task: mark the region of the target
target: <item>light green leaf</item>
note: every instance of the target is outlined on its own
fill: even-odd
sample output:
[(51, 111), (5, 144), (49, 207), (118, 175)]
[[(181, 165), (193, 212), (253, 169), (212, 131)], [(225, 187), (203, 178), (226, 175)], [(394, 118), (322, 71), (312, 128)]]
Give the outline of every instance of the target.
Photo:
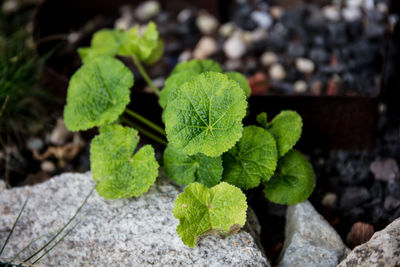
[(224, 74), (213, 72), (207, 72), (197, 76), (174, 91), (174, 97), (171, 96), (166, 107), (164, 117), (168, 141), (175, 147), (184, 153), (190, 155), (201, 153), (213, 157), (219, 156), (232, 147), (241, 138), (243, 129), (242, 120), (246, 113), (247, 103), (243, 90), (239, 87), (237, 83), (231, 80)]
[(226, 72), (225, 74), (231, 79), (239, 83), (240, 87), (242, 88), (245, 93), (247, 98), (250, 97), (251, 93), (251, 89), (248, 81), (246, 77), (240, 73), (238, 72)]
[(226, 153), (223, 154), (223, 163), (224, 169), (223, 176), (223, 180), (242, 189), (246, 190), (257, 187), (260, 183), (261, 177), (263, 181), (268, 181), (272, 175), (273, 175), (277, 165), (278, 155), (275, 141), (271, 134), (262, 128), (254, 126), (249, 126), (244, 128), (243, 135), (241, 139), (237, 142), (235, 146)]
[(220, 182), (223, 170), (221, 157), (208, 157), (202, 154), (198, 154), (191, 156), (181, 153), (176, 149), (169, 145), (164, 152), (164, 165), (167, 176), (179, 184), (186, 185), (196, 181), (208, 187), (214, 186)]
[(88, 63), (83, 65), (71, 78), (68, 89), (67, 98), (67, 104), (64, 109), (64, 117), (65, 123), (68, 129), (73, 131), (86, 130), (93, 127), (108, 124), (114, 122), (125, 109), (130, 100), (130, 89), (133, 85), (133, 75), (130, 70), (126, 67), (118, 60), (111, 57), (97, 57)]
[(183, 243), (191, 247), (195, 247), (198, 241), (205, 236), (211, 234), (225, 237), (236, 232), (245, 224), (247, 207), (246, 196), (242, 193), (240, 189), (223, 182), (210, 189), (199, 183), (193, 183), (186, 187), (183, 193), (180, 194), (175, 201), (175, 206), (173, 210), (173, 214), (180, 222), (177, 228), (177, 234), (182, 238)]
[(139, 60), (144, 61), (150, 58), (153, 51), (159, 43), (159, 36), (155, 22), (149, 22), (142, 36), (140, 35), (138, 26), (133, 27), (124, 33), (124, 39), (122, 44), (118, 51), (118, 55), (125, 56), (136, 56)]
[(78, 48), (78, 52), (84, 64), (88, 63), (94, 58), (100, 56), (111, 56), (111, 57), (115, 56), (121, 44), (122, 40), (122, 32), (118, 30), (103, 29), (95, 33), (91, 41), (91, 47), (83, 48)]
[(267, 119), (267, 113), (265, 112), (261, 112), (263, 113), (258, 114), (256, 118), (257, 122), (264, 128), (267, 128), (268, 124)]
[(164, 51), (164, 43), (162, 39), (158, 39), (157, 45), (153, 50), (150, 55), (145, 61), (146, 64), (150, 65), (155, 63), (160, 60), (163, 55)]
[(294, 205), (307, 199), (313, 191), (315, 187), (315, 182), (316, 178), (312, 166), (305, 156), (296, 150), (290, 150), (284, 157), (279, 160), (276, 173), (268, 182), (264, 183), (265, 188), (264, 191), (266, 197), (271, 201), (280, 204), (285, 204)]
[(92, 140), (90, 150), (90, 157), (92, 174), (93, 178), (98, 184), (96, 188), (97, 192), (106, 199), (128, 198), (134, 196), (138, 196), (147, 191), (155, 181), (158, 174), (158, 166), (153, 148), (149, 145), (144, 146), (134, 153), (136, 147), (139, 141), (139, 138), (136, 130), (128, 127), (123, 127), (120, 125), (108, 125), (100, 128), (100, 134)]
[(216, 62), (212, 60), (201, 60), (193, 59), (193, 60), (182, 62), (176, 65), (172, 71), (171, 75), (174, 74), (184, 71), (194, 71), (200, 74), (202, 73), (211, 71), (216, 72), (221, 72), (223, 71), (219, 64)]
[(191, 79), (195, 77), (199, 74), (198, 72), (189, 70), (190, 71), (183, 71), (169, 76), (165, 83), (164, 88), (161, 90), (159, 99), (159, 103), (162, 108), (165, 108), (166, 104), (167, 104), (170, 93), (174, 91), (174, 90), (178, 88), (186, 82), (190, 81)]
[(272, 134), (276, 141), (280, 157), (286, 154), (297, 142), (301, 138), (302, 126), (303, 125), (301, 116), (295, 111), (286, 110), (279, 113), (269, 124), (267, 128), (271, 134)]

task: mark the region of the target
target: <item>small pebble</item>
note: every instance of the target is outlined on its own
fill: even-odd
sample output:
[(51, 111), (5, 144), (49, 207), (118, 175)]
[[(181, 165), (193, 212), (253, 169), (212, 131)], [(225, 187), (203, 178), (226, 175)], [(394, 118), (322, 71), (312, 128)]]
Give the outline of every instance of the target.
[(250, 16), (253, 21), (256, 22), (259, 27), (265, 29), (269, 29), (273, 23), (273, 19), (268, 13), (260, 11), (253, 11)]
[(336, 194), (334, 193), (329, 192), (325, 194), (321, 202), (322, 204), (323, 205), (330, 208), (336, 208), (337, 202), (337, 198), (338, 198)]
[(388, 8), (387, 4), (386, 4), (382, 2), (381, 2), (379, 3), (378, 3), (376, 7), (378, 11), (382, 13), (383, 14), (387, 14), (389, 12), (389, 8)]
[(323, 85), (321, 81), (317, 80), (315, 81), (311, 84), (310, 91), (312, 95), (320, 95), (322, 92)]
[(222, 37), (227, 38), (231, 36), (235, 30), (236, 28), (235, 24), (231, 22), (229, 22), (220, 26), (219, 31), (219, 33)]
[(330, 96), (334, 96), (338, 94), (339, 88), (339, 84), (341, 80), (339, 76), (338, 75), (334, 75), (328, 82), (327, 87), (326, 94)]
[(286, 77), (286, 72), (283, 66), (279, 64), (275, 64), (273, 65), (272, 65), (269, 71), (269, 76), (270, 76), (272, 80), (276, 80), (280, 81), (285, 79)]
[(197, 17), (196, 22), (196, 24), (200, 31), (204, 34), (211, 34), (216, 31), (219, 25), (218, 20), (213, 16), (205, 12), (203, 12)]
[(390, 211), (392, 211), (400, 207), (400, 200), (397, 199), (391, 196), (388, 196), (385, 198), (384, 205), (385, 210)]
[(251, 88), (252, 94), (253, 95), (265, 95), (268, 91), (269, 87), (269, 83), (268, 78), (263, 72), (258, 72), (249, 78), (249, 84)]
[(362, 13), (360, 8), (354, 8), (348, 7), (350, 8), (346, 8), (342, 9), (342, 15), (345, 20), (349, 22), (353, 22), (361, 19), (362, 17)]
[(42, 149), (44, 144), (43, 140), (39, 138), (35, 137), (28, 139), (26, 145), (29, 150), (33, 151), (37, 151)]
[(15, 0), (8, 0), (7, 2), (6, 0), (2, 6), (2, 10), (4, 14), (9, 14), (17, 12), (20, 8), (20, 4), (19, 1)]
[(187, 61), (191, 59), (192, 59), (192, 52), (189, 50), (185, 50), (179, 55), (178, 60), (178, 62), (182, 62)]
[(228, 59), (225, 63), (225, 69), (229, 71), (233, 71), (241, 69), (241, 68), (243, 64), (243, 62), (239, 59)]
[(240, 34), (236, 33), (224, 42), (223, 48), (224, 52), (228, 58), (233, 59), (237, 59), (241, 57), (245, 54), (246, 50), (246, 45), (242, 39)]
[(301, 72), (306, 74), (310, 74), (314, 72), (315, 66), (314, 62), (312, 60), (304, 58), (298, 58), (296, 61), (296, 66), (297, 70)]
[(374, 0), (364, 0), (363, 7), (364, 9), (368, 10), (372, 10), (376, 7), (375, 6)]
[(217, 52), (217, 43), (215, 39), (211, 37), (205, 36), (200, 39), (200, 40), (197, 44), (195, 49), (193, 53), (193, 57), (196, 59), (206, 59)]
[(184, 23), (190, 18), (193, 16), (193, 12), (189, 9), (184, 9), (180, 11), (177, 16), (177, 19), (179, 23)]
[(373, 226), (367, 223), (360, 222), (356, 222), (352, 227), (350, 231), (347, 236), (347, 243), (351, 249), (357, 246), (365, 243), (368, 242), (374, 233), (374, 229)]
[(373, 174), (374, 176), (377, 180), (388, 181), (397, 178), (399, 178), (399, 168), (397, 162), (392, 158), (385, 158), (387, 159), (376, 160), (372, 162), (370, 166), (370, 170)]
[(51, 161), (43, 161), (41, 164), (41, 169), (46, 172), (51, 172), (55, 171), (56, 167), (54, 163)]
[(151, 1), (147, 1), (140, 4), (135, 11), (135, 15), (139, 20), (144, 21), (148, 20), (154, 17), (161, 11), (161, 7), (159, 2), (158, 1), (150, 0)]
[(352, 186), (346, 188), (342, 196), (340, 201), (340, 205), (342, 209), (347, 209), (359, 206), (363, 203), (370, 199), (370, 192), (364, 187), (358, 187)]
[(336, 22), (340, 20), (341, 18), (340, 9), (336, 6), (325, 6), (322, 11), (323, 11), (323, 14), (326, 19), (331, 21)]
[(264, 67), (268, 67), (278, 62), (278, 56), (273, 52), (264, 52), (261, 57), (260, 59), (261, 63)]
[(284, 13), (284, 9), (282, 7), (278, 6), (274, 6), (269, 9), (271, 16), (275, 19), (279, 19)]
[(68, 139), (72, 136), (72, 132), (69, 131), (66, 127), (64, 123), (63, 119), (59, 118), (57, 121), (56, 127), (53, 129), (50, 135), (49, 142), (55, 145), (61, 145), (65, 144)]
[(346, 0), (346, 5), (349, 7), (361, 7), (363, 3), (364, 0)]
[(300, 93), (305, 93), (307, 91), (308, 87), (307, 83), (305, 81), (301, 80), (297, 81), (296, 81), (293, 86), (293, 90), (297, 93), (302, 94)]

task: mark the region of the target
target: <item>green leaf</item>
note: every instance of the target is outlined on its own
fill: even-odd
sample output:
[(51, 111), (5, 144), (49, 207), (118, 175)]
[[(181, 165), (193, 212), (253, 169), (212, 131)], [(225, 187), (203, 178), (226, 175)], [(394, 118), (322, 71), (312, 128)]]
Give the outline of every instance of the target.
[(256, 118), (257, 122), (264, 128), (267, 128), (268, 124), (267, 119), (267, 113), (265, 112), (261, 112), (263, 113), (258, 114)]
[(121, 46), (118, 51), (118, 55), (125, 56), (135, 56), (141, 61), (145, 61), (151, 57), (153, 51), (159, 44), (159, 36), (155, 22), (149, 22), (142, 36), (140, 35), (138, 26), (133, 27), (124, 33), (124, 40)]
[(213, 72), (207, 72), (197, 76), (174, 91), (174, 97), (171, 96), (166, 107), (164, 117), (168, 141), (175, 147), (184, 153), (190, 155), (201, 153), (213, 157), (219, 156), (224, 152), (231, 148), (241, 138), (243, 129), (242, 120), (246, 113), (247, 103), (243, 90), (239, 87), (237, 83), (231, 80), (224, 74)]
[(296, 150), (290, 150), (284, 157), (279, 160), (276, 173), (268, 182), (264, 183), (265, 188), (264, 191), (266, 197), (271, 201), (280, 204), (285, 204), (294, 205), (307, 199), (313, 191), (315, 187), (316, 178), (312, 166), (305, 156)]
[(175, 206), (173, 210), (173, 214), (180, 222), (177, 228), (177, 234), (182, 238), (183, 243), (191, 247), (195, 247), (198, 241), (204, 236), (212, 234), (224, 237), (236, 232), (245, 224), (247, 207), (246, 198), (240, 189), (223, 182), (210, 189), (198, 183), (193, 183), (186, 187), (183, 193), (180, 194), (175, 201)]
[(121, 44), (123, 38), (122, 36), (122, 32), (118, 30), (103, 29), (95, 33), (91, 41), (91, 47), (85, 48), (78, 48), (78, 52), (84, 64), (88, 63), (96, 57), (101, 56), (111, 56), (111, 57), (115, 56)]
[(221, 72), (223, 71), (219, 64), (216, 62), (212, 60), (201, 60), (193, 59), (193, 60), (182, 62), (176, 65), (171, 74), (175, 74), (184, 71), (194, 71), (200, 74), (202, 73), (211, 71), (216, 72)]
[(273, 174), (277, 165), (278, 155), (275, 141), (271, 134), (262, 128), (254, 126), (249, 126), (244, 128), (243, 135), (239, 142), (231, 149), (226, 153), (223, 154), (223, 163), (224, 169), (223, 176), (223, 180), (240, 188), (245, 190), (257, 187), (260, 183), (260, 179), (267, 182)]
[(164, 152), (164, 165), (167, 176), (179, 184), (186, 185), (196, 181), (208, 187), (214, 186), (220, 182), (223, 170), (221, 157), (208, 157), (202, 154), (198, 154), (191, 156), (181, 153), (176, 149), (169, 145)]
[(162, 108), (165, 108), (166, 104), (167, 104), (170, 93), (174, 91), (174, 90), (178, 88), (186, 82), (190, 81), (193, 78), (200, 74), (198, 72), (189, 70), (189, 71), (180, 72), (169, 76), (165, 83), (164, 88), (161, 90), (159, 99), (159, 103)]
[(134, 81), (132, 72), (118, 60), (111, 57), (98, 57), (88, 63), (83, 65), (71, 78), (68, 89), (67, 98), (67, 104), (64, 109), (64, 118), (67, 128), (73, 131), (86, 130), (93, 127), (108, 124), (114, 122), (122, 114), (130, 100), (130, 89), (133, 85)]
[(248, 81), (246, 77), (240, 73), (238, 72), (226, 72), (225, 74), (231, 79), (239, 83), (240, 87), (242, 88), (245, 93), (247, 98), (250, 97), (251, 93), (251, 89)]
[(302, 126), (303, 125), (301, 116), (295, 111), (286, 110), (279, 113), (269, 124), (268, 129), (275, 139), (276, 140), (279, 153), (280, 158), (287, 153), (297, 142), (301, 138)]
[(146, 64), (150, 65), (155, 63), (160, 60), (163, 55), (164, 51), (164, 43), (162, 39), (158, 39), (157, 45), (153, 50), (150, 55), (145, 61)]
[(141, 148), (135, 153), (134, 152), (139, 140), (138, 134), (136, 130), (128, 127), (123, 127), (120, 125), (108, 125), (100, 128), (100, 135), (96, 136), (92, 141), (90, 149), (90, 159), (93, 179), (98, 183), (96, 189), (99, 194), (105, 198), (110, 199), (136, 197), (147, 191), (155, 181), (158, 174), (158, 164), (155, 158), (155, 154), (153, 149), (150, 145), (146, 145)]

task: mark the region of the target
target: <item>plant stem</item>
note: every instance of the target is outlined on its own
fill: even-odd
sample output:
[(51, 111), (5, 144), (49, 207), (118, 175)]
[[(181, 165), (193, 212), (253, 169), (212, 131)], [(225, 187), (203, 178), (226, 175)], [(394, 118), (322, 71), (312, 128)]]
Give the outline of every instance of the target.
[(136, 56), (132, 56), (133, 61), (136, 66), (148, 85), (158, 97), (160, 95), (160, 91), (159, 90), (154, 84), (151, 80), (144, 68), (137, 57)]
[(167, 144), (168, 143), (164, 140), (160, 138), (146, 130), (134, 123), (124, 118), (123, 117), (122, 122), (123, 122), (132, 127), (136, 129), (141, 133), (146, 136), (159, 143), (166, 146)]
[(148, 126), (164, 136), (166, 135), (165, 131), (160, 127), (154, 123), (137, 113), (127, 108), (125, 111), (128, 114), (133, 117), (137, 119)]

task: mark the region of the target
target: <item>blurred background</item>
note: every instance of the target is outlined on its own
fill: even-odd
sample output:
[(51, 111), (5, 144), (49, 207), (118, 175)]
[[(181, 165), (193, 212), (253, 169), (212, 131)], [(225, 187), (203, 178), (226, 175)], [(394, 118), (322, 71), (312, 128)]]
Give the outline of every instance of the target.
[[(72, 133), (65, 128), (62, 115), (69, 78), (82, 65), (76, 48), (89, 45), (93, 33), (102, 28), (118, 28), (125, 29), (154, 20), (165, 43), (164, 55), (158, 63), (146, 67), (154, 83), (161, 88), (173, 67), (179, 62), (191, 59), (215, 59), (226, 70), (239, 71), (247, 76), (252, 90), (250, 115), (245, 121), (252, 124), (258, 112), (265, 111), (271, 116), (283, 109), (295, 109), (304, 119), (303, 137), (298, 145), (310, 158), (317, 174), (317, 187), (310, 200), (318, 210), (335, 228), (351, 248), (358, 244), (400, 216), (400, 104), (399, 52), (400, 44), (399, 11), (400, 2), (395, 0), (327, 0), (321, 1), (279, 0), (198, 0), (194, 1), (174, 0), (165, 1), (93, 0), (2, 0), (0, 4), (0, 176), (8, 187), (27, 185), (42, 182), (57, 174), (68, 171), (81, 172), (90, 170), (89, 143), (96, 131)], [(266, 202), (260, 190), (247, 192), (262, 224), (263, 244), (272, 260), (282, 247), (285, 207)], [(121, 59), (134, 72), (136, 85), (132, 90), (131, 108), (161, 125), (161, 111), (155, 96), (151, 94), (137, 70), (129, 60)], [(350, 230), (356, 222), (364, 222), (365, 236), (356, 236)], [(163, 147), (158, 146), (158, 158), (161, 158)], [(142, 142), (151, 142), (144, 137)]]

